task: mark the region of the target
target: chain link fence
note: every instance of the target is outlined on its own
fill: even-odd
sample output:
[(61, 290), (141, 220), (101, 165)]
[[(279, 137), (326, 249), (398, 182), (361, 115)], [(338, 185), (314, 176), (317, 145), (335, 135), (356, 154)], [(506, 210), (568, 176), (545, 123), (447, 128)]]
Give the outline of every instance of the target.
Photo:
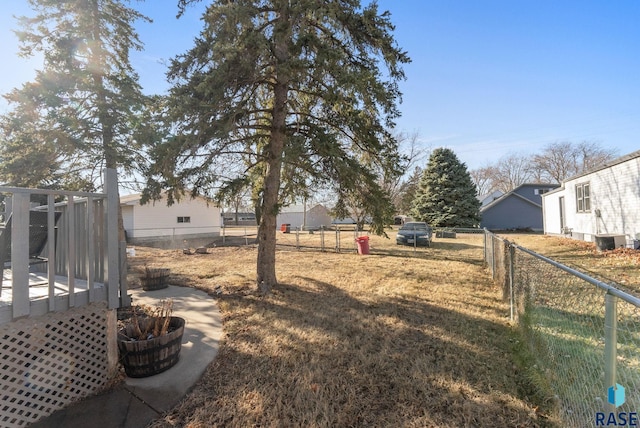
[[(370, 238), (372, 253), (379, 252), (377, 246), (384, 238), (370, 234), (366, 225), (364, 230), (358, 230), (355, 225), (336, 225), (328, 228), (313, 230), (291, 227), (278, 230), (276, 236), (277, 247), (282, 250), (287, 250), (333, 252), (356, 252), (358, 246), (357, 242), (358, 238), (366, 236)], [(211, 242), (216, 245), (251, 245), (257, 243), (257, 226), (231, 226), (222, 228), (220, 236)], [(485, 230), (477, 228), (433, 228), (433, 238), (455, 238), (457, 234), (483, 234)], [(387, 231), (392, 240), (397, 226)]]
[(279, 232), (277, 235), (277, 246), (281, 249), (309, 250), (327, 252), (355, 252), (357, 249), (356, 241), (358, 237), (370, 235), (368, 230), (358, 230), (354, 227), (339, 226), (331, 229), (323, 229), (312, 231), (293, 229), (286, 233)]
[[(293, 249), (301, 251), (309, 250), (313, 251), (332, 252), (353, 252), (357, 250), (356, 238), (364, 236), (370, 236), (368, 230), (358, 230), (353, 226), (336, 226), (331, 228), (315, 230), (302, 230), (302, 228), (297, 228), (289, 227), (285, 230), (279, 229), (276, 234), (276, 244), (279, 249), (284, 250), (289, 250)], [(215, 242), (220, 245), (248, 245), (256, 243), (257, 235), (257, 227), (228, 227), (223, 229), (220, 236)]]
[[(531, 354), (537, 359), (535, 366), (530, 368), (530, 374), (538, 385), (554, 399), (559, 418), (568, 427), (604, 426), (611, 413), (638, 412), (640, 405), (640, 299), (619, 289), (503, 239), (489, 232), (485, 232), (484, 248), (485, 260), (496, 282), (502, 286), (504, 298), (510, 302), (512, 320), (521, 328)], [(624, 387), (624, 404), (622, 404), (622, 389), (615, 385)]]

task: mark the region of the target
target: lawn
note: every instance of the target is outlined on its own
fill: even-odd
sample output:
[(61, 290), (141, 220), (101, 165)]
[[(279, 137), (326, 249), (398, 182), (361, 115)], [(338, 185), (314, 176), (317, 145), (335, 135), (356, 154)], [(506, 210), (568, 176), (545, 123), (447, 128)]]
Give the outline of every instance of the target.
[(537, 252), (607, 283), (616, 283), (619, 287), (624, 288), (636, 293), (640, 292), (640, 278), (637, 273), (640, 266), (640, 251), (622, 248), (610, 251), (598, 251), (593, 243), (558, 237), (537, 235), (515, 234), (510, 235), (506, 234), (501, 236), (521, 246)]
[(224, 335), (218, 356), (194, 389), (177, 407), (153, 424), (157, 427), (268, 426), (332, 427), (337, 426), (494, 427), (554, 426), (542, 401), (526, 379), (516, 336), (508, 321), (509, 309), (482, 263), (482, 235), (460, 235), (455, 239), (436, 239), (432, 248), (397, 247), (393, 238), (371, 237), (371, 255), (360, 256), (351, 251), (339, 252), (299, 251), (287, 246), (276, 255), (279, 285), (270, 296), (262, 297), (254, 292), (256, 249), (252, 246), (210, 248), (208, 254), (188, 255), (175, 251), (136, 248), (136, 257), (131, 259), (131, 280), (146, 266), (172, 268), (172, 283), (206, 290), (217, 300), (223, 316)]
[[(530, 303), (522, 324), (529, 326), (528, 332), (529, 342), (533, 349), (539, 349), (537, 365), (550, 383), (550, 387), (558, 397), (559, 410), (568, 426), (587, 426), (592, 424), (595, 413), (604, 409), (607, 387), (603, 374), (605, 369), (605, 293), (585, 281), (554, 268), (548, 264), (520, 254), (518, 261), (522, 280), (526, 278), (530, 291)], [(587, 274), (638, 296), (640, 284), (637, 272), (640, 259), (640, 252), (629, 249), (619, 249), (603, 252), (597, 251), (593, 244), (561, 238), (521, 236), (504, 236), (521, 245), (535, 250)], [(617, 303), (616, 330), (617, 355), (616, 362), (616, 382), (627, 387), (625, 406), (618, 408), (618, 412), (636, 411), (640, 402), (638, 368), (640, 364), (640, 316), (638, 307), (619, 299)]]

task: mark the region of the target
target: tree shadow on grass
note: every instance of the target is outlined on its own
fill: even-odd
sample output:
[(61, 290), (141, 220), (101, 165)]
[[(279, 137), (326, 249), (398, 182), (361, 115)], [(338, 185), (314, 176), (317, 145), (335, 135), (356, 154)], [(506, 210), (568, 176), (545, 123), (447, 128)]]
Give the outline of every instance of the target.
[[(233, 307), (224, 323), (229, 346), (223, 346), (220, 354), (203, 380), (181, 408), (193, 424), (240, 426), (260, 425), (307, 426), (537, 426), (545, 424), (531, 408), (516, 397), (518, 388), (514, 366), (508, 355), (508, 326), (445, 308), (421, 299), (392, 296), (356, 296), (317, 278), (299, 276), (300, 284), (282, 284), (267, 298), (250, 295), (220, 296), (221, 301)], [(180, 418), (180, 408), (167, 418)], [(207, 412), (202, 409), (205, 404), (216, 411)]]
[[(442, 247), (437, 243), (433, 243), (431, 247), (419, 247), (415, 248), (408, 246), (403, 246), (396, 248), (375, 248), (371, 250), (371, 254), (380, 256), (430, 260), (455, 261), (478, 266), (482, 266), (484, 263), (481, 250), (476, 246), (463, 243), (448, 243), (446, 248)], [(477, 254), (470, 254), (473, 252)]]

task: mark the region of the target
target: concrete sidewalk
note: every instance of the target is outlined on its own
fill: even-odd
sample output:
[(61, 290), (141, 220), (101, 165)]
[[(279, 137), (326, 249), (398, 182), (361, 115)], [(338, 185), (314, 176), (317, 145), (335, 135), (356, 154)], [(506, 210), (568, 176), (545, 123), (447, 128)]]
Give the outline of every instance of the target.
[(172, 408), (180, 401), (202, 376), (207, 367), (216, 356), (222, 331), (221, 317), (215, 301), (204, 292), (188, 287), (170, 286), (164, 289), (146, 292), (141, 289), (130, 290), (134, 305), (142, 304), (156, 306), (162, 299), (174, 299), (173, 312), (175, 316), (183, 317), (186, 321), (179, 362), (175, 366), (162, 373), (145, 378), (126, 378), (124, 383), (105, 393), (85, 399), (55, 413), (50, 416), (35, 423), (31, 427), (100, 428), (138, 428), (143, 427), (163, 413)]

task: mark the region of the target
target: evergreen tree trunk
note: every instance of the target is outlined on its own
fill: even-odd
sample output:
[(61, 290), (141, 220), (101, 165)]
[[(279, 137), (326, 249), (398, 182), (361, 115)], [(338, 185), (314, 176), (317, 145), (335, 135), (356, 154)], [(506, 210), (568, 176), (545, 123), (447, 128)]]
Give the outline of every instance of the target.
[(264, 294), (268, 294), (277, 283), (275, 267), (276, 247), (276, 218), (279, 211), (279, 201), (282, 161), (286, 136), (286, 122), (289, 79), (287, 65), (289, 58), (289, 44), (291, 29), (288, 23), (288, 15), (287, 2), (283, 2), (282, 9), (274, 33), (276, 65), (276, 81), (274, 85), (274, 100), (272, 116), (272, 127), (268, 146), (266, 152), (266, 171), (264, 182), (261, 214), (258, 233), (257, 280), (258, 290)]
[[(100, 31), (101, 24), (100, 19), (100, 10), (98, 1), (91, 2), (93, 15), (93, 32), (92, 63), (98, 65), (97, 70), (92, 73), (95, 87), (97, 90), (97, 100), (98, 120), (101, 131), (103, 152), (105, 160), (105, 167), (111, 169), (117, 170), (118, 166), (118, 158), (116, 145), (114, 139), (114, 129), (115, 127), (114, 118), (110, 110), (109, 102), (107, 98), (103, 72), (106, 68), (106, 53), (103, 47), (103, 41)], [(121, 206), (118, 201), (118, 241), (122, 242), (126, 240)], [(117, 199), (119, 202), (119, 190), (116, 186)]]
[[(280, 169), (281, 159), (269, 159), (267, 174), (265, 181), (265, 188), (263, 202), (263, 213), (260, 220), (258, 232), (257, 278), (256, 279), (259, 291), (263, 294), (268, 294), (277, 283), (275, 268), (276, 238), (276, 220), (278, 205), (278, 190), (280, 182)], [(277, 147), (269, 150), (270, 155), (275, 155), (277, 151)], [(282, 143), (280, 143), (280, 153), (282, 150)]]

